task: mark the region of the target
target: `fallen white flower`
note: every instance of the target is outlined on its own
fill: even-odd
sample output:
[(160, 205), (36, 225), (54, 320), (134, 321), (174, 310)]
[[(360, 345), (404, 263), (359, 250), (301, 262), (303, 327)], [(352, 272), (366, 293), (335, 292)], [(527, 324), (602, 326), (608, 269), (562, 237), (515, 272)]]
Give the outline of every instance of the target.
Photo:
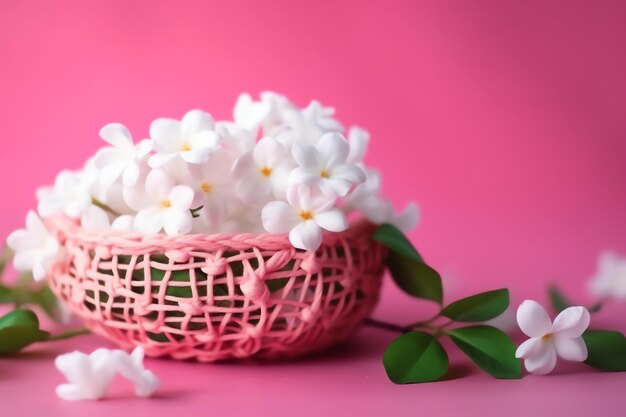
[(152, 395), (159, 385), (159, 379), (150, 371), (145, 369), (143, 364), (144, 352), (143, 347), (138, 347), (130, 354), (121, 350), (111, 350), (103, 348), (98, 349), (88, 355), (79, 351), (75, 351), (58, 356), (55, 361), (55, 366), (67, 379), (68, 383), (60, 385), (56, 388), (57, 395), (61, 398), (68, 401), (89, 400), (96, 400), (104, 397), (117, 372), (134, 384), (136, 396), (147, 397)]

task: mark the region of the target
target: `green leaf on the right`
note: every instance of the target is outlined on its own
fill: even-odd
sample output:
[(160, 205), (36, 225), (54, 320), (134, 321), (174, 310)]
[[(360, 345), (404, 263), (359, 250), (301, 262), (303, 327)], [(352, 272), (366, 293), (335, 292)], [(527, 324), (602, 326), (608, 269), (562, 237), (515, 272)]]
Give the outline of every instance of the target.
[(587, 330), (582, 336), (587, 347), (588, 352), (588, 356), (585, 362), (588, 366), (607, 371), (626, 371), (626, 339), (622, 333), (614, 331), (602, 330)]
[(509, 304), (509, 293), (508, 289), (500, 289), (491, 291), (480, 293), (454, 302), (445, 307), (441, 312), (442, 315), (459, 322), (478, 322), (490, 320), (500, 315), (505, 311)]
[(13, 354), (33, 343), (45, 340), (49, 337), (49, 333), (39, 329), (39, 322), (37, 316), (30, 310), (17, 309), (10, 312), (0, 318), (0, 356)]
[(553, 285), (549, 287), (548, 293), (551, 305), (555, 312), (559, 313), (572, 305), (572, 303), (561, 293), (557, 287)]
[(441, 278), (438, 272), (426, 264), (417, 251), (403, 233), (394, 226), (388, 224), (384, 224), (377, 229), (373, 236), (373, 239), (383, 244), (390, 250), (387, 259), (387, 266), (395, 283), (405, 292), (415, 297), (430, 300), (441, 303), (443, 298), (443, 292)]
[(414, 331), (402, 335), (395, 339), (388, 347), (383, 356), (383, 363), (389, 379), (396, 384), (406, 384), (435, 381), (439, 379), (447, 372), (449, 364), (448, 357), (444, 349), (436, 338), (431, 334), (419, 331)]
[(521, 365), (519, 361), (515, 356), (516, 346), (508, 335), (495, 327), (484, 325), (477, 325), (449, 330), (446, 332), (457, 346), (477, 365), (486, 372), (497, 378), (510, 379), (522, 378)]

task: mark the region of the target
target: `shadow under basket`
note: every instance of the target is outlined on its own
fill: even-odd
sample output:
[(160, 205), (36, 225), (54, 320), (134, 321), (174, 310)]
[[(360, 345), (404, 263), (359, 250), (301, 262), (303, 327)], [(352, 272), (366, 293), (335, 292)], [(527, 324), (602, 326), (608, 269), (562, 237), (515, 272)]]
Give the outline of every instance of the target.
[(169, 356), (176, 359), (194, 359), (207, 362), (237, 358), (270, 358), (291, 357), (321, 350), (348, 337), (372, 310), (378, 300), (386, 250), (370, 238), (376, 226), (363, 222), (354, 224), (343, 233), (325, 233), (322, 246), (314, 253), (294, 249), (284, 235), (255, 234), (178, 236), (107, 233), (88, 233), (68, 222), (56, 222), (55, 229), (68, 254), (67, 261), (54, 267), (48, 282), (53, 291), (71, 311), (83, 319), (90, 330), (107, 338), (126, 349), (143, 345), (148, 356)]

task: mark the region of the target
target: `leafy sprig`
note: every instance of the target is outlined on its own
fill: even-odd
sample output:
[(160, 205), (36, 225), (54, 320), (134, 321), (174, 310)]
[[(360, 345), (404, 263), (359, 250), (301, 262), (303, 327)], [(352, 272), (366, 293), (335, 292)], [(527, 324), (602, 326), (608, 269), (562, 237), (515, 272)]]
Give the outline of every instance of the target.
[[(427, 264), (412, 244), (400, 230), (389, 224), (384, 224), (376, 230), (372, 238), (389, 249), (387, 266), (395, 283), (406, 293), (416, 298), (434, 301), (439, 305), (439, 312), (429, 319), (402, 326), (371, 319), (366, 320), (366, 324), (401, 333), (387, 348), (383, 356), (383, 364), (390, 380), (398, 384), (405, 384), (436, 381), (444, 377), (449, 369), (448, 354), (440, 342), (441, 337), (447, 337), (472, 361), (481, 369), (496, 378), (515, 379), (522, 377), (521, 364), (515, 356), (516, 347), (510, 336), (497, 328), (484, 323), (499, 316), (508, 308), (510, 300), (508, 288), (479, 293), (444, 305), (444, 297), (440, 274)], [(619, 332), (589, 330), (583, 335), (589, 354), (585, 363), (596, 368), (606, 370), (626, 370), (626, 338)], [(570, 305), (556, 289), (552, 289), (550, 294), (553, 305), (558, 312)], [(598, 310), (601, 304), (593, 309)]]
[(1, 281), (7, 265), (11, 260), (12, 256), (9, 250), (5, 250), (0, 260), (0, 304), (13, 304), (13, 310), (0, 317), (0, 356), (15, 354), (33, 343), (64, 339), (88, 333), (87, 329), (76, 329), (53, 335), (41, 329), (37, 315), (30, 309), (24, 306), (37, 306), (48, 316), (54, 320), (58, 321), (60, 317), (58, 300), (46, 285), (34, 285), (31, 274), (22, 274), (14, 285), (10, 285)]

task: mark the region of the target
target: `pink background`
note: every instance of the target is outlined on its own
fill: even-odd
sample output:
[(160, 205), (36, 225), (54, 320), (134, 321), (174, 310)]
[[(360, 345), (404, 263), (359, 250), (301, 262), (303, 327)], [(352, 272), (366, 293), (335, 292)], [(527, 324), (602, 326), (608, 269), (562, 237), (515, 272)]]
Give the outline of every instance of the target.
[[(0, 3), (0, 122), (4, 152), (0, 152), (2, 207), (0, 238), (22, 225), (26, 211), (33, 206), (36, 186), (49, 183), (62, 168), (76, 168), (102, 144), (96, 133), (104, 123), (115, 121), (128, 125), (138, 140), (146, 136), (151, 119), (164, 116), (180, 117), (188, 108), (203, 108), (218, 118), (228, 118), (238, 93), (273, 90), (286, 94), (304, 107), (313, 97), (336, 107), (341, 121), (358, 124), (373, 132), (368, 162), (385, 172), (386, 192), (399, 207), (416, 198), (423, 210), (422, 225), (410, 235), (428, 260), (443, 272), (452, 298), (505, 285), (512, 289), (514, 305), (526, 297), (543, 300), (546, 283), (557, 282), (580, 301), (589, 301), (585, 286), (601, 249), (610, 248), (626, 253), (626, 31), (624, 2), (378, 1), (250, 2), (162, 1), (39, 2), (9, 0)], [(0, 403), (38, 387), (43, 399), (27, 404), (32, 413), (45, 405), (49, 413), (110, 413), (122, 405), (138, 412), (209, 410), (215, 415), (234, 400), (234, 411), (284, 410), (291, 402), (278, 399), (291, 394), (294, 403), (305, 403), (313, 416), (325, 408), (363, 413), (452, 410), (451, 397), (479, 406), (499, 395), (500, 408), (527, 402), (520, 410), (551, 413), (565, 409), (583, 414), (599, 401), (611, 415), (624, 375), (584, 373), (582, 365), (551, 378), (526, 378), (520, 382), (497, 381), (471, 371), (472, 377), (436, 384), (398, 388), (387, 382), (377, 359), (392, 335), (369, 329), (358, 334), (356, 359), (345, 353), (314, 361), (282, 366), (198, 366), (152, 361), (167, 377), (169, 408), (157, 403), (121, 400), (100, 406), (62, 404), (53, 397), (52, 386), (60, 381), (45, 353), (16, 362), (0, 361)], [(391, 320), (410, 320), (428, 312), (387, 284), (377, 316)], [(624, 329), (624, 305), (610, 305), (597, 319)], [(88, 349), (104, 344), (99, 338), (60, 344), (59, 351), (80, 347)], [(185, 407), (173, 398), (185, 399)]]

